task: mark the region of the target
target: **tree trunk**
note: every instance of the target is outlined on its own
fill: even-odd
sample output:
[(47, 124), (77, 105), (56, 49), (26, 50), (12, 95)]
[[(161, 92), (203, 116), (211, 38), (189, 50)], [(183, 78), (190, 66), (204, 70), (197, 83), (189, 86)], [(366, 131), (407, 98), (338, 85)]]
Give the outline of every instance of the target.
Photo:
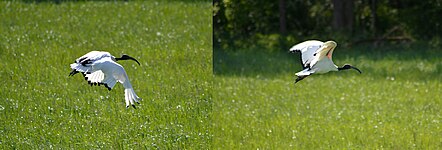
[(353, 0), (332, 0), (333, 5), (334, 7), (333, 14), (333, 18), (332, 27), (337, 30), (351, 33), (353, 31), (354, 13), (354, 4)]
[(279, 28), (281, 36), (279, 38), (279, 42), (281, 50), (285, 51), (286, 49), (286, 45), (285, 38), (287, 34), (287, 28), (286, 11), (286, 0), (279, 0)]
[(376, 32), (377, 16), (377, 12), (376, 14), (377, 8), (377, 0), (372, 0), (370, 1), (371, 17), (371, 24), (370, 26), (373, 37), (376, 37), (377, 36)]
[(286, 1), (284, 0), (279, 0), (279, 16), (280, 28), (280, 32), (284, 37), (287, 33), (287, 29), (286, 12)]

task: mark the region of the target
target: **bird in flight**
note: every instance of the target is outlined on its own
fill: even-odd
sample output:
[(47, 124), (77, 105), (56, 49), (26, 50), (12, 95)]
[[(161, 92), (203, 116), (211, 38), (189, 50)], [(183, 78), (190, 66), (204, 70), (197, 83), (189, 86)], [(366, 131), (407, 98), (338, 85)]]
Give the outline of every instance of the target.
[(134, 58), (124, 54), (119, 58), (112, 56), (110, 53), (102, 51), (92, 51), (76, 59), (70, 66), (72, 70), (68, 76), (73, 76), (78, 73), (81, 72), (85, 79), (91, 85), (103, 85), (110, 91), (114, 87), (117, 82), (120, 82), (124, 87), (126, 107), (130, 107), (128, 106), (131, 105), (135, 108), (135, 102), (139, 104), (139, 100), (142, 100), (136, 94), (123, 67), (116, 61), (123, 60), (132, 60), (136, 62), (140, 65), (140, 63)]
[(290, 52), (297, 53), (295, 52), (301, 53), (300, 58), (303, 70), (297, 73), (296, 74), (297, 78), (294, 83), (296, 83), (311, 75), (316, 73), (321, 74), (326, 73), (332, 71), (338, 71), (350, 69), (354, 69), (361, 73), (363, 73), (359, 69), (351, 65), (347, 64), (341, 67), (335, 65), (332, 60), (332, 55), (334, 50), (338, 43), (331, 41), (323, 42), (315, 40), (309, 40), (298, 44), (290, 48)]

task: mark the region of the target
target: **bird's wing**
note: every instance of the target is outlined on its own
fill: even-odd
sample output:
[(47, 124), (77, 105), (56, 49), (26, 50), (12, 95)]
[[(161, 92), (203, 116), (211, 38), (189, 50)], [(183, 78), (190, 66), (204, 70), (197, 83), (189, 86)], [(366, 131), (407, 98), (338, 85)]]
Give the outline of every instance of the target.
[(84, 73), (89, 72), (92, 68), (90, 65), (86, 66), (84, 66), (79, 63), (74, 63), (70, 64), (71, 69), (75, 70), (76, 71)]
[(75, 63), (78, 63), (84, 65), (82, 66), (87, 66), (95, 62), (96, 61), (106, 57), (112, 57), (112, 55), (110, 53), (102, 51), (92, 51), (84, 55), (77, 59), (76, 59)]
[(315, 54), (318, 49), (323, 45), (323, 42), (315, 40), (310, 40), (298, 44), (294, 46), (291, 48), (290, 49), (291, 52), (300, 52), (301, 54), (301, 61), (303, 68), (303, 69), (310, 68), (312, 65), (312, 60), (314, 60)]
[(85, 78), (91, 86), (94, 85), (103, 85), (109, 90), (111, 90), (115, 85), (117, 81), (108, 76), (107, 76), (100, 70), (98, 70), (91, 73), (88, 72), (83, 74)]
[(94, 85), (103, 85), (109, 89), (107, 90), (111, 90), (115, 85), (117, 81), (112, 78), (109, 78), (112, 76), (106, 76), (104, 72), (100, 69), (102, 68), (97, 68), (96, 63), (89, 64), (86, 66), (84, 66), (78, 63), (74, 63), (70, 65), (72, 69), (78, 72), (81, 72), (85, 79), (91, 86)]
[(74, 63), (70, 64), (71, 69), (73, 69), (73, 70), (70, 75), (74, 75), (79, 72), (82, 72), (84, 76), (85, 74), (86, 73), (90, 73), (93, 71), (91, 66), (94, 62), (103, 58), (109, 57), (110, 58), (113, 56), (109, 54), (111, 53), (100, 51), (92, 51), (76, 59)]
[[(132, 86), (124, 69), (121, 65), (115, 62), (109, 57), (106, 57), (96, 61), (92, 66), (92, 68), (98, 70), (94, 72), (88, 75), (86, 75), (86, 77), (90, 76), (91, 77), (90, 81), (98, 81), (98, 83), (104, 84), (109, 90), (113, 88), (115, 86), (116, 82), (118, 82), (122, 83), (125, 89), (125, 93), (126, 107), (130, 104), (135, 107), (134, 102), (138, 102), (141, 98), (138, 97), (132, 87)], [(100, 75), (103, 74), (104, 78)], [(102, 73), (99, 73), (100, 70)]]
[(92, 85), (99, 85), (103, 84), (104, 85), (110, 90), (114, 87), (117, 82), (119, 82), (123, 83), (127, 80), (127, 76), (125, 71), (124, 68), (120, 65), (116, 63), (109, 57), (106, 57), (95, 61), (91, 64), (86, 66), (76, 63), (71, 64), (71, 68), (83, 73), (84, 76), (88, 83)]

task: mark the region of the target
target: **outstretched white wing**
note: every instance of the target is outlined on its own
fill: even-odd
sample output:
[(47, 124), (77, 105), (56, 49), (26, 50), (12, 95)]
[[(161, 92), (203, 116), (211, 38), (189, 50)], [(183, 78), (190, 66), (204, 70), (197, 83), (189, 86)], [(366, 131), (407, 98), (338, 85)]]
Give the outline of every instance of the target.
[[(110, 90), (115, 86), (117, 82), (121, 83), (125, 89), (125, 99), (127, 108), (130, 104), (135, 107), (134, 102), (138, 102), (141, 98), (138, 97), (132, 87), (132, 86), (124, 69), (121, 65), (113, 61), (112, 57), (108, 57), (104, 55), (100, 57), (93, 57), (85, 56), (91, 53), (89, 53), (76, 60), (79, 62), (71, 64), (71, 68), (76, 71), (81, 72), (90, 85), (103, 85)], [(84, 65), (80, 62), (84, 61), (88, 61), (86, 60), (91, 60), (88, 62)], [(104, 52), (103, 54), (108, 53)]]
[(314, 60), (315, 56), (315, 54), (317, 51), (324, 43), (320, 41), (314, 40), (310, 40), (298, 44), (294, 46), (291, 48), (290, 49), (291, 52), (300, 52), (301, 54), (301, 62), (303, 66), (303, 69), (309, 68), (314, 65), (312, 62)]
[(75, 63), (78, 63), (84, 65), (82, 66), (86, 66), (93, 63), (94, 62), (101, 59), (101, 58), (108, 57), (112, 57), (112, 55), (110, 53), (102, 51), (92, 51), (82, 56), (77, 59), (76, 59)]
[(125, 95), (126, 105), (128, 108), (129, 104), (134, 106), (134, 102), (140, 103), (137, 101), (141, 99), (136, 95), (136, 94), (131, 85), (127, 75), (123, 67), (119, 64), (115, 62), (109, 57), (106, 57), (99, 60), (98, 60), (91, 66), (95, 71), (90, 73), (85, 76), (91, 78), (87, 81), (95, 82), (98, 84), (104, 84), (109, 90), (113, 88), (115, 86), (116, 82), (120, 82), (123, 86), (125, 89)]

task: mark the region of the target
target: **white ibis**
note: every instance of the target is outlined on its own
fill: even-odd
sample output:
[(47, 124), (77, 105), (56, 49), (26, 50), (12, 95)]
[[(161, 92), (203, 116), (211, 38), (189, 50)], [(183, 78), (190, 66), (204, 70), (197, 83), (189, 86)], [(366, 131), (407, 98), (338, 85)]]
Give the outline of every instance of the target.
[(140, 99), (136, 94), (131, 85), (128, 77), (124, 69), (120, 64), (116, 63), (116, 61), (123, 60), (135, 60), (140, 66), (140, 63), (134, 58), (124, 54), (119, 58), (114, 57), (110, 53), (102, 51), (92, 51), (76, 59), (75, 63), (69, 64), (72, 70), (68, 76), (72, 76), (80, 72), (81, 72), (90, 85), (103, 85), (110, 91), (118, 81), (124, 86), (125, 90), (125, 95), (126, 107), (129, 107), (129, 104), (136, 108), (134, 102), (138, 103)]
[(302, 66), (303, 70), (297, 73), (296, 74), (297, 78), (295, 82), (296, 83), (312, 74), (317, 73), (321, 74), (326, 73), (332, 71), (338, 71), (350, 69), (354, 69), (361, 73), (363, 73), (359, 69), (346, 63), (342, 68), (335, 65), (332, 60), (332, 55), (334, 50), (338, 43), (331, 41), (323, 42), (315, 40), (310, 40), (298, 44), (290, 48), (290, 52), (300, 52)]

